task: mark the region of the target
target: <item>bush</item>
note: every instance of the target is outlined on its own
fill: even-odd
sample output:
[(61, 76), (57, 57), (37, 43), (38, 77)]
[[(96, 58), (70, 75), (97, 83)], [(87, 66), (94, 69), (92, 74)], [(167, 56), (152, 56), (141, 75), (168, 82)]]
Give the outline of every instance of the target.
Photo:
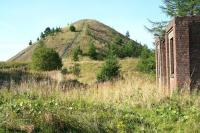
[(81, 51), (80, 46), (78, 47), (73, 50), (72, 59), (74, 61), (79, 61), (79, 55), (82, 55), (82, 49)]
[(96, 51), (96, 48), (93, 42), (90, 42), (89, 47), (89, 49), (88, 54), (91, 59), (95, 59), (96, 60), (98, 55)]
[[(142, 45), (130, 40), (131, 41), (126, 42), (128, 43), (123, 45), (118, 45), (115, 43), (110, 44), (108, 49), (111, 49), (115, 55), (118, 55), (116, 56), (120, 58), (131, 57), (139, 57), (141, 55), (142, 51), (142, 50), (144, 46), (142, 46)], [(108, 51), (109, 53), (109, 50)]]
[(30, 39), (29, 44), (30, 45), (32, 45), (32, 41)]
[(147, 73), (155, 73), (156, 66), (155, 63), (156, 65), (155, 60), (155, 55), (154, 51), (153, 51), (149, 49), (145, 46), (142, 51), (140, 59), (138, 63), (137, 68), (139, 71)]
[(67, 68), (63, 68), (61, 71), (62, 74), (65, 75), (68, 73), (68, 69)]
[(75, 26), (71, 25), (69, 28), (71, 32), (75, 32), (76, 30)]
[(97, 80), (101, 82), (102, 82), (106, 81), (111, 80), (119, 76), (120, 74), (120, 66), (116, 57), (113, 53), (111, 50), (107, 58), (105, 63), (102, 68), (101, 67), (100, 73), (97, 74)]
[(81, 68), (80, 70), (80, 65), (78, 64), (74, 64), (70, 69), (71, 73), (72, 73), (77, 76), (80, 76)]
[(60, 58), (58, 53), (54, 50), (50, 48), (45, 47), (44, 45), (40, 44), (40, 46), (36, 48), (33, 54), (32, 59), (32, 68), (36, 70), (41, 70), (48, 71), (52, 70), (61, 69), (62, 65), (62, 59)]
[(123, 44), (123, 40), (118, 34), (116, 37), (115, 35), (114, 42), (113, 43), (118, 45), (122, 45)]

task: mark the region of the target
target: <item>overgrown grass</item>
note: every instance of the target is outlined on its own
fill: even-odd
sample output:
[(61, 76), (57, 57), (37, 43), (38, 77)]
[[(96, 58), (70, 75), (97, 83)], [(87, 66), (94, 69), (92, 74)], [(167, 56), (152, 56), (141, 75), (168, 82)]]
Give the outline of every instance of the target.
[(28, 69), (29, 68), (29, 64), (27, 63), (21, 63), (17, 62), (19, 63), (15, 62), (0, 62), (0, 67), (1, 71), (3, 69)]
[[(88, 59), (78, 62), (80, 65), (82, 70), (81, 75), (78, 79), (80, 81), (84, 81), (90, 85), (81, 87), (60, 88), (60, 85), (56, 82), (52, 82), (43, 80), (39, 82), (36, 80), (22, 80), (17, 84), (10, 84), (9, 89), (6, 87), (0, 89), (0, 132), (43, 132), (51, 133), (55, 132), (84, 133), (97, 133), (101, 132), (105, 133), (116, 132), (120, 133), (145, 132), (199, 132), (200, 124), (200, 94), (197, 92), (182, 92), (170, 94), (163, 90), (156, 88), (154, 75), (141, 74), (140, 72), (137, 72), (135, 67), (138, 61), (137, 59), (132, 59), (128, 58), (124, 60), (120, 60), (121, 67), (121, 74), (123, 78), (112, 82), (98, 83), (100, 84), (95, 83), (95, 73), (101, 66), (102, 62), (90, 61)], [(43, 73), (58, 81), (59, 76), (58, 71)], [(70, 66), (74, 62), (66, 62), (65, 67)]]
[(85, 133), (106, 132), (155, 132), (198, 132), (200, 125), (200, 115), (199, 111), (200, 103), (200, 97), (198, 93), (189, 94), (186, 92), (180, 93), (182, 94), (175, 93), (171, 96), (167, 95), (163, 91), (156, 88), (155, 83), (152, 78), (144, 75), (145, 76), (129, 76), (122, 80), (100, 84), (94, 84), (85, 89), (74, 89), (63, 92), (54, 85), (31, 83), (23, 83), (16, 88), (15, 86), (9, 90), (3, 88), (0, 92), (0, 132), (8, 132), (19, 131), (30, 132), (34, 130), (36, 132), (81, 132)]

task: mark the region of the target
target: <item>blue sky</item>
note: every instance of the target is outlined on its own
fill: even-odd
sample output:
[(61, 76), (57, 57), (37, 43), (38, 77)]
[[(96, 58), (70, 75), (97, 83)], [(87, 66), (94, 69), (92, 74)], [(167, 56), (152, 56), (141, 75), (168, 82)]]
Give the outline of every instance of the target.
[(144, 25), (149, 25), (147, 19), (156, 20), (154, 21), (166, 20), (166, 16), (162, 12), (159, 7), (162, 3), (162, 0), (1, 0), (0, 3), (0, 61), (4, 61), (8, 59), (20, 51), (28, 46), (29, 39), (35, 41), (40, 34), (46, 27), (67, 26), (67, 24), (82, 19), (95, 19), (104, 23), (114, 28), (121, 33), (125, 34), (127, 30), (130, 32), (131, 38), (149, 46), (149, 47), (153, 48), (153, 36), (144, 29)]

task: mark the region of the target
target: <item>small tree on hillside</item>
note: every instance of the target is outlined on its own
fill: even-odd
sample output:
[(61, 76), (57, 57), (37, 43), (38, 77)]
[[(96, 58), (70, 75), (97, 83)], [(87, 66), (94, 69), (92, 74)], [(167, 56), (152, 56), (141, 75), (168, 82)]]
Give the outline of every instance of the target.
[(30, 40), (29, 45), (32, 45), (32, 40)]
[(69, 28), (71, 32), (75, 32), (76, 30), (75, 26), (71, 25)]
[(101, 72), (97, 74), (97, 80), (101, 82), (108, 81), (108, 80), (112, 80), (120, 75), (120, 66), (118, 62), (117, 58), (113, 53), (111, 50), (107, 58), (105, 63), (102, 67), (100, 71)]
[(73, 50), (72, 59), (74, 61), (79, 61), (79, 55), (83, 54), (82, 53), (82, 51), (80, 47), (81, 46), (78, 47)]
[(47, 27), (44, 32), (45, 35), (47, 35), (51, 33), (51, 28), (49, 27)]
[(95, 59), (96, 60), (97, 59), (97, 55), (96, 48), (93, 42), (90, 42), (89, 47), (89, 49), (88, 54), (91, 59)]
[(126, 37), (129, 38), (130, 38), (130, 34), (128, 30), (126, 33)]
[(43, 39), (45, 38), (45, 36), (43, 32), (41, 32), (40, 38)]
[(41, 44), (41, 45), (38, 46), (38, 48), (36, 48), (33, 54), (32, 59), (32, 68), (36, 70), (48, 71), (53, 70), (61, 69), (62, 65), (62, 59), (60, 58), (58, 53), (54, 50), (50, 48), (48, 48)]
[(113, 43), (118, 45), (122, 45), (123, 43), (123, 39), (118, 35), (116, 36), (115, 37)]

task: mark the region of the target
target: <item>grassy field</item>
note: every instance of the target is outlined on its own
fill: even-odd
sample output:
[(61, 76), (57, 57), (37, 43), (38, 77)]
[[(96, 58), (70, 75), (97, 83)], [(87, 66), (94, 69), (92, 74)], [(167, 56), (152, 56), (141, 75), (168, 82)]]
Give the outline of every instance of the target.
[[(200, 95), (196, 92), (191, 93), (185, 92), (181, 92), (170, 95), (166, 94), (163, 90), (158, 89), (155, 84), (154, 76), (140, 73), (136, 71), (137, 59), (127, 59), (120, 61), (123, 78), (112, 82), (98, 83), (100, 84), (95, 83), (95, 74), (101, 66), (102, 62), (89, 61), (88, 59), (84, 59), (78, 63), (81, 65), (81, 75), (78, 80), (89, 84), (87, 87), (73, 88), (64, 91), (60, 89), (57, 83), (51, 84), (48, 82), (37, 83), (39, 82), (23, 82), (17, 86), (13, 85), (10, 89), (4, 88), (0, 89), (0, 132), (43, 132), (48, 133), (55, 132), (84, 133), (109, 133), (111, 132), (116, 133), (149, 132), (199, 132), (200, 124)], [(68, 61), (68, 63), (65, 63), (65, 67), (70, 66), (72, 62)]]

